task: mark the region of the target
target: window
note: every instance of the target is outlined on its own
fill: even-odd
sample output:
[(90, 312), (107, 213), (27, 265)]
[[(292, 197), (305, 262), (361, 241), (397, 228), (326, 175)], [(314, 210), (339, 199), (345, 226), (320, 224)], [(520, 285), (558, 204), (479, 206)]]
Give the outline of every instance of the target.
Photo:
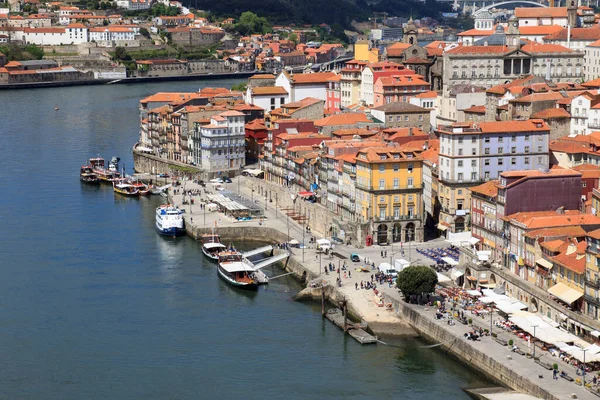
[(385, 171), (385, 165), (381, 164), (379, 166), (379, 171), (380, 173), (384, 173)]
[(393, 170), (394, 172), (398, 172), (399, 170), (399, 165), (397, 164), (393, 164)]
[(463, 155), (463, 149), (458, 149), (458, 153), (459, 157), (461, 155)]
[(407, 169), (408, 167), (408, 173), (412, 173), (413, 171), (413, 167), (415, 166), (411, 163), (409, 163)]
[(408, 187), (411, 188), (413, 187), (413, 178), (408, 178), (407, 183)]
[(458, 138), (458, 143), (461, 144), (463, 143), (463, 138), (464, 137), (460, 136)]
[(388, 120), (389, 122), (393, 122), (393, 116), (389, 116)]
[[(385, 181), (384, 179), (380, 179), (379, 182), (379, 189), (385, 189)], [(383, 200), (383, 197), (382, 198)]]
[(529, 153), (530, 151), (530, 147), (529, 146), (525, 146), (525, 153)]
[(398, 189), (399, 187), (399, 180), (398, 178), (394, 178), (393, 183), (394, 186), (393, 187), (394, 189)]
[(458, 162), (458, 167), (463, 167), (463, 162), (464, 161), (460, 160)]
[(458, 189), (457, 191), (458, 195), (462, 195), (463, 191), (462, 189)]
[(458, 180), (461, 181), (463, 180), (463, 173), (458, 173)]
[(488, 137), (487, 136), (484, 140), (485, 143), (490, 143), (490, 138)]
[(472, 136), (472, 142), (473, 144), (476, 143), (476, 137), (474, 136)]
[(380, 196), (379, 201), (380, 199), (380, 203), (384, 203), (385, 201), (385, 196)]
[(503, 154), (503, 149), (504, 148), (500, 147), (497, 149), (497, 153), (499, 154)]
[(542, 164), (543, 162), (543, 157), (539, 156), (541, 157), (538, 157), (538, 164)]
[(498, 139), (498, 143), (503, 143), (503, 137), (499, 137)]
[(529, 141), (530, 139), (530, 135), (525, 135), (525, 141)]
[(514, 134), (511, 138), (512, 143), (513, 142), (516, 142), (516, 137)]
[(401, 120), (401, 116), (397, 116), (396, 119), (397, 122), (400, 122)]
[(476, 160), (471, 160), (471, 165), (472, 167), (476, 167)]
[(395, 203), (399, 203), (399, 196), (395, 195), (397, 196), (394, 196), (394, 201)]
[(489, 172), (485, 172), (484, 176), (486, 180), (489, 180), (490, 178), (490, 174)]
[(498, 164), (499, 166), (503, 165), (503, 159), (501, 158), (498, 159)]
[(471, 176), (471, 180), (474, 181), (476, 181), (477, 177), (477, 173), (476, 172), (472, 172)]
[(538, 146), (537, 150), (539, 150), (537, 151), (541, 153), (542, 151), (542, 146)]
[(408, 116), (404, 116), (404, 121), (409, 121), (409, 116), (407, 115)]
[(489, 166), (490, 164), (490, 159), (488, 158), (484, 160), (484, 164), (485, 166)]
[(423, 116), (421, 113), (418, 118), (419, 121), (423, 121)]
[(511, 159), (511, 165), (516, 165), (516, 158), (514, 157), (512, 158)]
[(472, 148), (472, 155), (476, 155), (476, 149), (474, 148)]
[(490, 154), (490, 148), (485, 148), (484, 150), (484, 154), (486, 154), (486, 155)]
[(511, 152), (512, 154), (516, 153), (516, 147), (511, 147)]

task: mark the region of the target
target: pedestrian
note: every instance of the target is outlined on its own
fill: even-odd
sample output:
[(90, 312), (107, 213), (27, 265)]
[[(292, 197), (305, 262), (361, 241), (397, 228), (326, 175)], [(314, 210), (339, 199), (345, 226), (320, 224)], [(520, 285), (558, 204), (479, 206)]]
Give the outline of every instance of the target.
[(553, 378), (554, 380), (558, 380), (558, 371), (559, 370), (555, 369), (553, 371)]
[(360, 283), (360, 288), (363, 289), (364, 289), (364, 285), (362, 279)]
[(355, 289), (358, 290), (358, 284), (356, 281), (355, 285)]
[(381, 254), (382, 259), (384, 257), (384, 253), (382, 249)]
[(190, 221), (193, 225), (193, 217), (190, 217)]
[(387, 251), (384, 252), (384, 257), (387, 257)]
[(351, 272), (352, 271), (348, 270), (348, 275), (350, 279), (351, 277)]
[(324, 268), (325, 270), (325, 272), (328, 276), (329, 273), (326, 265)]
[(372, 274), (371, 274), (371, 281), (372, 283), (374, 279), (374, 275)]

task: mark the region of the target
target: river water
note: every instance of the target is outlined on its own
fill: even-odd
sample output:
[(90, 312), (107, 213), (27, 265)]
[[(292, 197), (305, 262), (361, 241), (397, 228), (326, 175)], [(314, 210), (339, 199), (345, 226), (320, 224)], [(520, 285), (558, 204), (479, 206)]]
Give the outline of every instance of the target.
[(361, 346), (352, 339), (344, 338), (340, 330), (321, 318), (318, 306), (290, 301), (300, 287), (290, 278), (277, 279), (255, 294), (232, 289), (218, 279), (214, 266), (203, 258), (199, 244), (187, 238), (173, 240), (160, 237), (153, 231), (154, 211), (160, 198), (125, 199), (114, 195), (111, 187), (89, 187), (79, 182), (78, 169), (87, 159), (99, 154), (105, 158), (120, 156), (128, 172), (132, 173), (131, 145), (138, 139), (138, 99), (159, 91), (193, 91), (204, 85), (229, 87), (238, 80), (210, 81), (45, 89), (0, 92), (1, 115), (0, 178), (0, 221), (3, 226), (0, 243), (0, 399), (105, 399), (290, 398), (339, 398), (466, 399), (463, 387), (486, 385), (486, 381), (436, 349), (423, 348), (423, 342), (412, 340), (392, 346)]

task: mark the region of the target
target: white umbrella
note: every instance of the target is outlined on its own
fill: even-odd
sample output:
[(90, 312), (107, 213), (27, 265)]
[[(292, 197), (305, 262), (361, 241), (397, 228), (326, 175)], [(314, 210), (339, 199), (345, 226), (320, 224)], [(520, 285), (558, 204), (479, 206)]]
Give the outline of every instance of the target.
[(288, 244), (293, 245), (297, 245), (300, 243), (295, 239), (293, 239), (289, 241)]

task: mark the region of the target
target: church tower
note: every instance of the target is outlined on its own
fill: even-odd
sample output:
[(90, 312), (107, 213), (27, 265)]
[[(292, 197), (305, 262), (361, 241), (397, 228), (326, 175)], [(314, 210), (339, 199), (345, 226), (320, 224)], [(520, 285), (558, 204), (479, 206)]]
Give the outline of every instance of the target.
[(567, 0), (569, 1), (568, 5), (567, 10), (568, 25), (572, 28), (576, 28), (577, 26), (577, 0)]
[(403, 32), (403, 42), (412, 45), (416, 45), (417, 43), (418, 30), (411, 16)]
[(518, 18), (514, 15), (509, 18), (508, 24), (508, 28), (506, 34), (506, 44), (509, 48), (514, 49), (520, 47), (520, 38), (519, 25)]

